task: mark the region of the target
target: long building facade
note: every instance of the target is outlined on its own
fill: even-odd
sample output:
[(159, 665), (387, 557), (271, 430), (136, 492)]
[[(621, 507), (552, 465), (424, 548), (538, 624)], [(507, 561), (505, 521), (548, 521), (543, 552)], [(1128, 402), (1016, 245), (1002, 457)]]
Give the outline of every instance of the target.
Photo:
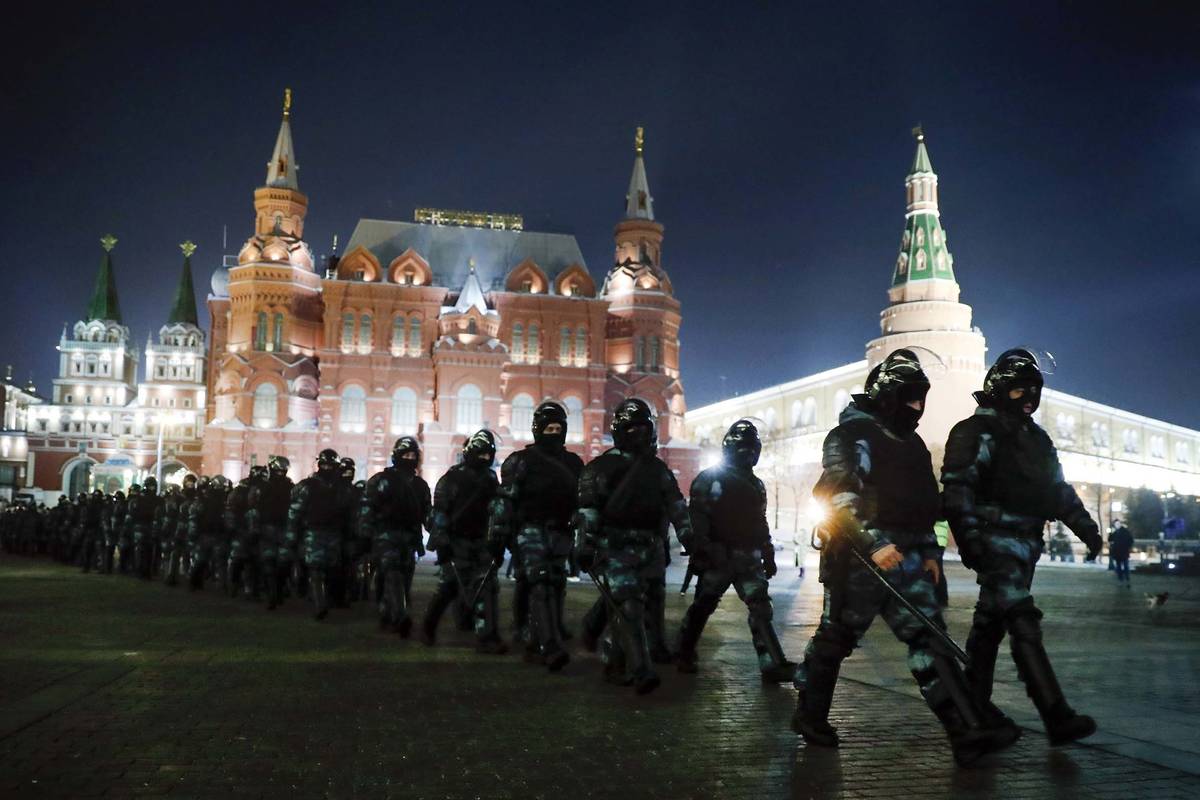
[(385, 467), (396, 437), (413, 434), (422, 441), (424, 474), (433, 479), (454, 463), (466, 436), (484, 426), (499, 433), (501, 457), (529, 441), (532, 410), (546, 398), (562, 402), (569, 414), (568, 445), (587, 460), (608, 447), (608, 414), (619, 399), (641, 397), (657, 410), (661, 453), (685, 484), (698, 470), (699, 449), (683, 440), (685, 401), (679, 361), (680, 306), (661, 260), (664, 227), (655, 218), (644, 163), (640, 128), (624, 214), (615, 225), (615, 261), (598, 287), (572, 235), (526, 231), (520, 216), (417, 209), (414, 221), (361, 219), (341, 256), (318, 266), (303, 236), (309, 199), (301, 190), (287, 104), (263, 185), (254, 192), (255, 228), (235, 260), (212, 274), (203, 471), (237, 479), (275, 453), (291, 459), (294, 478), (309, 472), (317, 452), (327, 447), (354, 458), (361, 478)]
[[(802, 534), (812, 528), (822, 515), (810, 493), (820, 473), (821, 444), (854, 393), (860, 393), (870, 368), (899, 347), (921, 347), (935, 354), (931, 391), (919, 431), (930, 448), (936, 466), (940, 464), (950, 428), (976, 408), (971, 392), (980, 388), (988, 363), (984, 333), (973, 323), (971, 307), (959, 302), (960, 291), (940, 214), (937, 174), (933, 171), (923, 134), (918, 133), (915, 160), (905, 180), (906, 201), (905, 222), (888, 292), (888, 304), (880, 313), (880, 335), (866, 343), (865, 359), (687, 411), (688, 433), (702, 450), (702, 465), (715, 460), (723, 433), (739, 417), (757, 418), (766, 434), (760, 470), (768, 487), (770, 519), (776, 529)], [(1200, 432), (1057, 391), (1052, 374), (1035, 417), (1055, 441), (1066, 475), (1103, 528), (1121, 513), (1127, 490), (1145, 487), (1164, 494), (1200, 495)], [(1000, 351), (1021, 343), (1003, 344)]]

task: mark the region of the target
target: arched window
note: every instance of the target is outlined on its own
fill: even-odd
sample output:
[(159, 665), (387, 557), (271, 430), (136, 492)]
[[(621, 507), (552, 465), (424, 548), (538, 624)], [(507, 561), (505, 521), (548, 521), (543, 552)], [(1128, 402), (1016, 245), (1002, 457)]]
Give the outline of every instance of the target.
[(640, 336), (636, 336), (634, 341), (635, 357), (635, 367), (636, 371), (644, 371), (645, 366), (644, 353), (644, 337)]
[(274, 350), (278, 351), (282, 350), (283, 327), (283, 313), (275, 313), (273, 319), (272, 341)]
[(567, 440), (573, 442), (580, 442), (584, 441), (584, 429), (582, 413), (582, 403), (580, 399), (574, 396), (569, 396), (563, 399), (563, 405), (567, 411), (568, 421)]
[(649, 354), (648, 358), (650, 371), (658, 371), (660, 366), (660, 341), (658, 336), (652, 336), (649, 341)]
[(587, 343), (587, 332), (585, 327), (580, 327), (576, 330), (575, 339), (575, 358), (578, 366), (586, 366), (588, 362)]
[(763, 417), (766, 429), (766, 433), (770, 434), (775, 430), (777, 422), (777, 413), (775, 407), (769, 407), (764, 412)]
[(482, 425), (483, 418), (482, 401), (482, 391), (476, 386), (470, 383), (461, 385), (456, 396), (455, 429), (459, 434), (469, 435), (478, 430)]
[(401, 352), (405, 346), (405, 338), (406, 332), (404, 316), (396, 316), (393, 321), (393, 325), (391, 346), (394, 351)]
[(523, 326), (519, 323), (514, 323), (512, 331), (512, 339), (511, 352), (513, 357), (513, 361), (519, 363), (523, 361), (524, 353), (524, 339)]
[(803, 404), (800, 400), (796, 400), (791, 403), (790, 410), (790, 420), (792, 428), (799, 428), (803, 426)]
[(534, 323), (529, 325), (528, 334), (527, 348), (526, 350), (528, 363), (539, 363), (540, 359), (539, 326)]
[(1140, 438), (1138, 432), (1132, 429), (1125, 429), (1123, 432), (1123, 448), (1125, 453), (1136, 454), (1139, 452)]
[(816, 399), (810, 396), (804, 399), (804, 410), (802, 416), (802, 425), (806, 427), (815, 425), (817, 421), (817, 406)]
[(253, 425), (262, 428), (269, 428), (277, 426), (278, 410), (278, 390), (273, 384), (263, 383), (258, 386), (254, 392), (253, 413)]
[(372, 317), (368, 314), (362, 314), (360, 321), (358, 340), (360, 349), (370, 350), (372, 345)]
[(564, 325), (560, 331), (560, 347), (559, 358), (560, 364), (565, 365), (569, 363), (571, 355), (571, 345), (572, 341), (570, 328)]
[(533, 413), (535, 406), (533, 398), (529, 395), (523, 393), (515, 396), (512, 401), (511, 423), (510, 429), (514, 438), (524, 440), (528, 440), (532, 438), (531, 430)]
[(410, 355), (418, 355), (422, 350), (422, 339), (421, 318), (415, 315), (409, 319), (409, 338), (408, 349)]
[(1190, 464), (1190, 448), (1187, 442), (1181, 441), (1176, 442), (1175, 451), (1175, 459), (1178, 464)]
[(355, 323), (355, 316), (351, 313), (345, 313), (343, 316), (342, 341), (342, 347), (346, 349), (352, 348), (354, 343)]
[(392, 434), (410, 434), (415, 435), (417, 431), (417, 394), (410, 388), (402, 387), (394, 391), (392, 398), (391, 428)]
[(468, 326), (467, 330), (468, 334), (473, 335), (477, 334), (478, 332), (477, 320), (475, 318), (471, 318), (468, 322)]
[(265, 350), (268, 331), (268, 318), (266, 312), (261, 311), (257, 313), (254, 340), (254, 350)]
[(365, 401), (366, 397), (364, 389), (360, 386), (350, 385), (344, 389), (341, 396), (340, 423), (341, 430), (358, 432), (365, 429), (366, 409)]

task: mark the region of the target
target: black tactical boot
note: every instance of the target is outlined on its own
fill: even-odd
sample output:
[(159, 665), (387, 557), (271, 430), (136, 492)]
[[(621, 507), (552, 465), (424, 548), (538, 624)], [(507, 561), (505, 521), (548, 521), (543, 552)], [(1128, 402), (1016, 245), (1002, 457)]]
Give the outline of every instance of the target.
[(1020, 677), (1024, 683), (1028, 694), (1042, 717), (1051, 746), (1063, 745), (1092, 735), (1097, 729), (1094, 719), (1089, 716), (1078, 714), (1067, 704), (1046, 653), (1040, 641), (1014, 635), (1012, 642), (1012, 653)]
[[(446, 589), (444, 584), (440, 584), (431, 601), (422, 620), (420, 635), (421, 642), (427, 646), (433, 646), (436, 642), (436, 630), (441, 617), (444, 612), (454, 599), (453, 590)], [(389, 573), (388, 580), (394, 575), (397, 584), (399, 584), (400, 573)], [(401, 586), (398, 591), (403, 591)]]
[(696, 651), (696, 646), (709, 616), (694, 602), (686, 611), (681, 625), (676, 656), (676, 667), (680, 673), (692, 674), (696, 672), (698, 659)]
[(660, 677), (653, 668), (650, 656), (648, 637), (645, 628), (645, 604), (638, 600), (632, 599), (623, 602), (621, 606), (622, 617), (619, 628), (624, 635), (622, 643), (627, 665), (627, 670), (637, 694), (646, 694), (657, 688), (661, 683)]
[(837, 730), (827, 721), (840, 668), (840, 660), (834, 661), (810, 657), (804, 662), (805, 683), (799, 691), (797, 707), (792, 720), (792, 729), (803, 737), (806, 743), (818, 746), (834, 748), (838, 747), (839, 741)]
[(585, 614), (582, 623), (581, 644), (587, 652), (596, 652), (601, 638), (608, 623), (608, 609), (607, 602), (603, 597), (599, 597)]
[(966, 650), (971, 662), (964, 668), (964, 673), (984, 725), (996, 728), (1004, 727), (1021, 733), (1015, 722), (991, 702), (995, 666), (999, 648), (1004, 635), (1004, 628), (1002, 620), (986, 623), (981, 619), (977, 618), (968, 637)]
[(763, 683), (792, 683), (798, 665), (788, 660), (785, 656), (770, 618), (755, 618), (751, 623), (752, 639), (759, 658), (760, 665), (766, 662), (767, 666), (761, 668), (761, 679)]
[(310, 587), (314, 605), (314, 619), (323, 620), (327, 615), (329, 611), (328, 588), (326, 576), (324, 570), (313, 570), (310, 574)]

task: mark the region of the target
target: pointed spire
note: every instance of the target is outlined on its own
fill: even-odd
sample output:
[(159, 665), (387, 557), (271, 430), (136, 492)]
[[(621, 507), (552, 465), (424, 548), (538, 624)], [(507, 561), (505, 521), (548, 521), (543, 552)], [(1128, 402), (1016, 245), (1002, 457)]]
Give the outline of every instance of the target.
[(641, 219), (654, 220), (653, 199), (650, 193), (643, 159), (644, 141), (644, 131), (643, 127), (637, 127), (635, 138), (635, 159), (628, 191), (626, 197), (627, 202), (625, 219)]
[(288, 188), (298, 190), (298, 165), (296, 161), (290, 126), (291, 91), (289, 87), (285, 92), (282, 120), (272, 157), (268, 164), (266, 186)]
[(485, 296), (475, 270), (475, 262), (472, 257), (469, 261), (470, 271), (454, 308), (454, 313), (463, 313), (474, 307), (482, 314), (487, 314), (489, 310)]
[(922, 125), (918, 124), (912, 131), (917, 143), (917, 147), (912, 166), (910, 171), (910, 175), (921, 173), (934, 173), (931, 164), (925, 144), (925, 138)]
[(119, 306), (111, 255), (111, 251), (118, 241), (112, 234), (107, 234), (100, 240), (105, 253), (86, 312), (86, 320), (111, 320), (118, 323), (122, 322)]
[(190, 258), (198, 247), (190, 240), (180, 244), (184, 259), (180, 279), (167, 322), (168, 325), (178, 323), (189, 324), (198, 327), (198, 322), (194, 289), (191, 270)]

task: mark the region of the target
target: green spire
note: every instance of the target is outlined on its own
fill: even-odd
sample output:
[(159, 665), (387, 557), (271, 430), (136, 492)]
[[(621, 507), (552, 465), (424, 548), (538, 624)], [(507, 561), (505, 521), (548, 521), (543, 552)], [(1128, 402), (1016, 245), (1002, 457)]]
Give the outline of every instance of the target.
[(111, 251), (118, 240), (109, 233), (100, 240), (105, 253), (87, 309), (86, 320), (110, 320), (121, 324), (122, 320), (120, 311), (111, 256)]
[(180, 278), (167, 324), (183, 323), (198, 326), (195, 297), (191, 269), (190, 258), (196, 249), (196, 245), (189, 240), (182, 243), (180, 247), (184, 254), (184, 260)]
[(924, 141), (923, 127), (919, 125), (912, 130), (917, 142), (917, 147), (910, 174), (923, 173), (933, 173), (931, 164)]

